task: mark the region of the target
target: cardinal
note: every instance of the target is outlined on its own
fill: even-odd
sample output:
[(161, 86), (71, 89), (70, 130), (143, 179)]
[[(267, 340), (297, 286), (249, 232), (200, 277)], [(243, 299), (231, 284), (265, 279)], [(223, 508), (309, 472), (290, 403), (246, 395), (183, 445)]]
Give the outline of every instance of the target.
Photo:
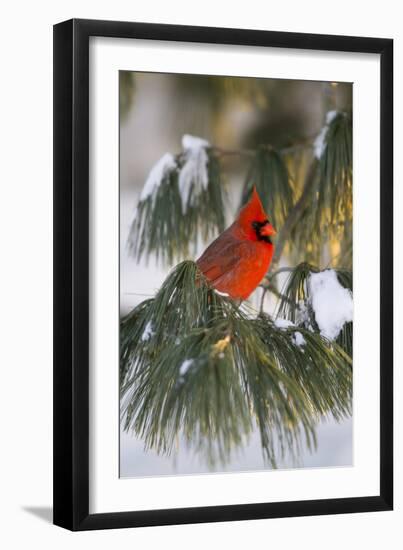
[(215, 289), (220, 292), (228, 295), (233, 299), (246, 300), (263, 279), (269, 268), (274, 251), (274, 246), (271, 239), (276, 233), (265, 212), (258, 194), (254, 186), (250, 200), (241, 210), (235, 222), (212, 242), (196, 262), (201, 271)]

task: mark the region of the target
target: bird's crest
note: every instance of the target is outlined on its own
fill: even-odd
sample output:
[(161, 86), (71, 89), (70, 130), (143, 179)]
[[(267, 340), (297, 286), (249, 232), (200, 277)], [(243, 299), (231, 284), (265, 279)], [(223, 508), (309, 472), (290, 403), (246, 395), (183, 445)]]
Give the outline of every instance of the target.
[(243, 228), (249, 228), (252, 222), (263, 222), (267, 219), (267, 215), (264, 209), (259, 196), (256, 190), (256, 188), (254, 185), (252, 192), (251, 198), (248, 202), (241, 210), (238, 217), (238, 221)]

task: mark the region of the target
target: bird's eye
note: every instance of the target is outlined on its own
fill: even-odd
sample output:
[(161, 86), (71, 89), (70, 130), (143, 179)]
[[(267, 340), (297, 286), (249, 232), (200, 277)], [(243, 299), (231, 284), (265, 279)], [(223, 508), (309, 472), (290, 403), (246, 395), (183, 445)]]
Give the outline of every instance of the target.
[(252, 222), (252, 227), (256, 230), (261, 230), (259, 229), (265, 226), (265, 225), (270, 223), (268, 219), (267, 219), (262, 222), (256, 221)]

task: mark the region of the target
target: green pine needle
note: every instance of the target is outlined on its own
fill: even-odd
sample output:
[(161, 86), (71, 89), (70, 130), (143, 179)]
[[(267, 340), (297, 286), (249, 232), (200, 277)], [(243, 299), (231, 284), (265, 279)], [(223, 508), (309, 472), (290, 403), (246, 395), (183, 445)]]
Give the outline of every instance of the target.
[(296, 221), (287, 241), (289, 246), (293, 262), (307, 261), (315, 263), (319, 263), (326, 247), (332, 256), (331, 242), (337, 242), (340, 246), (341, 252), (336, 259), (336, 264), (351, 267), (352, 247), (352, 122), (350, 114), (339, 111), (325, 128), (323, 148), (320, 157), (312, 159), (312, 182), (309, 199), (299, 212)]
[(352, 121), (350, 116), (345, 113), (339, 112), (330, 123), (326, 135), (326, 144), (323, 152), (320, 158), (320, 184), (318, 187), (318, 202), (322, 207), (317, 209), (317, 222), (319, 229), (324, 218), (319, 214), (324, 212), (328, 223), (332, 223), (341, 217), (345, 220), (351, 218), (352, 186)]
[[(294, 268), (290, 273), (281, 292), (282, 298), (279, 303), (278, 310), (278, 315), (295, 323), (300, 327), (308, 328), (312, 331), (319, 333), (319, 329), (315, 319), (315, 315), (310, 302), (309, 286), (307, 281), (311, 273), (317, 273), (321, 270), (310, 264), (303, 262)], [(345, 323), (336, 341), (340, 348), (352, 358), (353, 334), (353, 322)], [(346, 269), (336, 268), (335, 270), (339, 282), (343, 287), (352, 291), (352, 272)]]
[(284, 222), (293, 204), (293, 192), (286, 164), (278, 151), (271, 147), (264, 146), (260, 146), (257, 150), (248, 172), (243, 192), (240, 207), (247, 203), (255, 186), (264, 207), (271, 221), (275, 227), (280, 227)]
[[(182, 201), (178, 185), (179, 172), (184, 162), (184, 156), (179, 154), (176, 158), (177, 168), (166, 173), (161, 183), (154, 193), (138, 203), (135, 218), (132, 224), (128, 240), (128, 247), (131, 254), (138, 260), (144, 256), (147, 260), (152, 254), (163, 263), (168, 265), (195, 253), (199, 239), (207, 240), (224, 230), (225, 225), (223, 191), (221, 180), (219, 161), (208, 148), (208, 187), (200, 189), (200, 182), (191, 182), (185, 211), (183, 211)], [(198, 192), (194, 191), (198, 186)]]
[[(287, 453), (297, 461), (303, 435), (309, 449), (315, 448), (315, 426), (322, 415), (331, 415), (338, 420), (351, 412), (351, 375), (350, 360), (338, 345), (304, 329), (279, 329), (268, 316), (252, 317), (228, 298), (219, 295), (210, 287), (193, 262), (185, 261), (174, 268), (155, 297), (140, 304), (121, 321), (121, 412), (124, 429), (131, 430), (144, 441), (145, 447), (170, 456), (180, 435), (192, 451), (205, 454), (209, 463), (226, 463), (235, 452), (244, 446), (253, 430), (257, 428), (260, 434), (263, 458), (274, 467)], [(296, 331), (305, 339), (303, 346), (297, 345)]]

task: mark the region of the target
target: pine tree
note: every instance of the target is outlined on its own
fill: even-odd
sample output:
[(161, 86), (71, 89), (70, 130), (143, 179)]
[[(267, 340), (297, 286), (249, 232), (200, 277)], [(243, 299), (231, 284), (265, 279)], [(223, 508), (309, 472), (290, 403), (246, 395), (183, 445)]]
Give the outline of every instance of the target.
[[(264, 459), (273, 467), (288, 454), (297, 460), (302, 441), (312, 450), (316, 445), (315, 428), (320, 419), (327, 415), (339, 420), (351, 415), (352, 385), (352, 123), (350, 113), (329, 110), (320, 133), (311, 140), (279, 149), (264, 143), (255, 150), (231, 151), (190, 136), (184, 136), (182, 153), (164, 155), (153, 168), (144, 186), (130, 232), (128, 245), (134, 259), (156, 257), (165, 265), (176, 264), (155, 296), (142, 302), (120, 321), (120, 349), (121, 417), (124, 429), (131, 430), (144, 441), (146, 448), (168, 455), (174, 452), (179, 435), (194, 452), (204, 453), (210, 464), (225, 463), (245, 444), (253, 431), (258, 429)], [(238, 206), (247, 202), (254, 184), (278, 233), (275, 256), (268, 274), (262, 282), (260, 308), (247, 303), (240, 305), (216, 292), (199, 271), (193, 260), (197, 241), (210, 241), (228, 225), (224, 215), (227, 193), (221, 160), (227, 155), (237, 155), (250, 165)], [(334, 309), (330, 317), (322, 303), (331, 298)], [(266, 307), (268, 295), (275, 304), (269, 312)], [(283, 267), (281, 261), (285, 256), (292, 267)], [(287, 277), (281, 289), (278, 281), (285, 273)]]

